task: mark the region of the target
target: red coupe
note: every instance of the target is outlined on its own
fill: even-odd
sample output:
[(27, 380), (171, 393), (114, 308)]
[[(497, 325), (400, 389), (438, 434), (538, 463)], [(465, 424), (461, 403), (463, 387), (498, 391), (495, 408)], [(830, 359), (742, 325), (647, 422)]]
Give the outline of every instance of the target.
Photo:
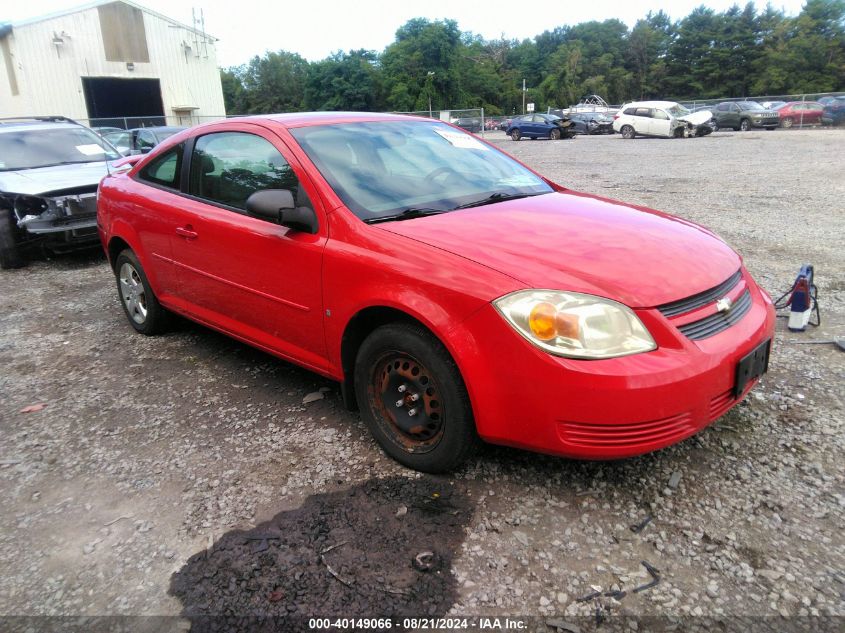
[(120, 301), (131, 325), (144, 335), (162, 331), (172, 311), (339, 382), (346, 405), (357, 408), (383, 449), (406, 466), (434, 473), (462, 464), (480, 439), (568, 457), (604, 460), (636, 455), (675, 443), (699, 431), (739, 402), (766, 370), (775, 323), (772, 302), (746, 271), (739, 255), (713, 233), (693, 223), (660, 212), (571, 191), (543, 177), (486, 142), (447, 123), (405, 116), (346, 113), (315, 113), (238, 118), (201, 125), (172, 136), (146, 156), (127, 159), (125, 171), (104, 177), (99, 190), (98, 221), (101, 239), (115, 273)]

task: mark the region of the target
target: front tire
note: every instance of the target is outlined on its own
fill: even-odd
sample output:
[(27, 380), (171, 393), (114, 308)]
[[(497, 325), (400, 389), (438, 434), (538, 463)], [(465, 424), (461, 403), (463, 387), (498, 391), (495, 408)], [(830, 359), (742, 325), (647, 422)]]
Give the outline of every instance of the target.
[(115, 272), (119, 299), (129, 322), (136, 331), (146, 335), (153, 335), (163, 332), (167, 328), (169, 314), (160, 304), (152, 289), (140, 263), (137, 257), (133, 251), (126, 249), (119, 254), (115, 261)]
[(740, 124), (740, 131), (747, 132), (750, 128), (750, 123), (748, 119), (743, 119)]
[(790, 117), (785, 117), (781, 123), (782, 127), (787, 128), (792, 128), (794, 123), (793, 119)]
[(510, 136), (513, 141), (519, 141), (521, 138), (521, 133), (519, 129), (514, 129), (510, 131)]
[(21, 255), (16, 238), (16, 227), (13, 218), (12, 212), (6, 209), (0, 209), (0, 268), (5, 269), (14, 269), (26, 266), (26, 259)]
[(459, 370), (445, 347), (429, 332), (419, 325), (407, 323), (393, 323), (378, 328), (365, 339), (357, 355), (354, 380), (356, 396), (364, 420), (375, 439), (387, 454), (405, 466), (422, 472), (439, 473), (453, 470), (467, 460), (477, 446), (478, 441), (469, 398)]
[(549, 139), (552, 140), (559, 140), (561, 137), (561, 132), (558, 128), (554, 128), (550, 130), (549, 135)]
[(635, 136), (635, 131), (633, 127), (629, 125), (626, 125), (621, 128), (621, 134), (624, 139), (633, 139)]

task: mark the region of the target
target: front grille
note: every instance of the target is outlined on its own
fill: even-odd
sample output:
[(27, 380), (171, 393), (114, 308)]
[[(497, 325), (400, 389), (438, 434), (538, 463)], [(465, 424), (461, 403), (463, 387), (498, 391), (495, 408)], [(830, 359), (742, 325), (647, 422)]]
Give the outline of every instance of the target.
[(728, 312), (718, 312), (702, 319), (682, 326), (678, 328), (684, 335), (693, 340), (699, 340), (707, 338), (725, 330), (739, 321), (749, 310), (752, 304), (750, 292), (746, 289), (745, 291)]
[(666, 317), (672, 317), (689, 312), (704, 306), (724, 296), (737, 285), (742, 276), (741, 270), (737, 270), (732, 276), (722, 283), (713, 288), (677, 301), (658, 306), (658, 310)]
[(696, 431), (690, 413), (684, 413), (665, 418), (637, 423), (615, 424), (604, 424), (577, 422), (559, 422), (559, 435), (564, 442), (572, 446), (608, 449), (634, 447), (655, 443), (669, 443), (680, 440)]

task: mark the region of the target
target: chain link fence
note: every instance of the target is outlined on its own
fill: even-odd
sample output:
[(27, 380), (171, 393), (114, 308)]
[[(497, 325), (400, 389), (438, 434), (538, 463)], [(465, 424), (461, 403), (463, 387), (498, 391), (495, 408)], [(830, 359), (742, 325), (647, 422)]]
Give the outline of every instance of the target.
[(435, 110), (403, 112), (392, 112), (392, 114), (400, 114), (431, 118), (451, 123), (460, 127), (470, 132), (484, 136), (484, 132), (493, 128), (489, 127), (490, 118), (486, 117), (483, 107), (475, 109)]

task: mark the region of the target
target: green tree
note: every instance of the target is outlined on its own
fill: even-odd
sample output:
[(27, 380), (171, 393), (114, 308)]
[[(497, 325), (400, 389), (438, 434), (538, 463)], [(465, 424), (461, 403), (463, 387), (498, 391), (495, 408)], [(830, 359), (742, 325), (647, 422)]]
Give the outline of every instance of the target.
[(305, 92), (305, 102), (308, 109), (318, 110), (371, 111), (377, 109), (380, 90), (379, 83), (379, 72), (377, 66), (377, 55), (374, 51), (358, 50), (347, 53), (337, 52), (328, 58), (310, 65)]
[(263, 57), (256, 56), (244, 67), (241, 77), (244, 93), (244, 105), (246, 113), (267, 113), (300, 111), (304, 109), (304, 97), (309, 63), (299, 55), (285, 51), (267, 52)]

